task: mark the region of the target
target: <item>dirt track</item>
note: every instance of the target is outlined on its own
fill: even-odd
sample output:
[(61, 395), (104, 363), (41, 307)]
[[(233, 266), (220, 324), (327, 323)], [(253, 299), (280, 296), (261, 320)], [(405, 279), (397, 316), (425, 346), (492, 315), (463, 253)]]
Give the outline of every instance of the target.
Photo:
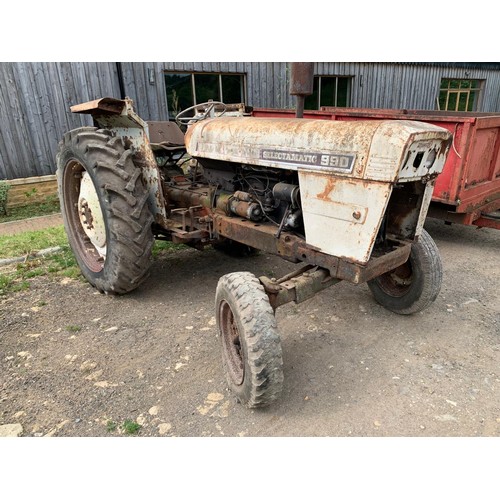
[(279, 276), (295, 267), (279, 259), (263, 254), (246, 259), (235, 259), (211, 250), (200, 252), (188, 248), (156, 259), (150, 280), (138, 290), (124, 297), (103, 296), (81, 281), (34, 278), (30, 290), (10, 295), (0, 301), (0, 425), (21, 424), (21, 436), (113, 436), (125, 434), (121, 425), (126, 419), (140, 423), (139, 436), (500, 436), (500, 292), (500, 231), (448, 225), (430, 219), (425, 225), (440, 249), (445, 273), (442, 290), (436, 302), (424, 312), (410, 317), (394, 315), (375, 303), (366, 285), (338, 284), (300, 305), (288, 304), (276, 312), (283, 348), (285, 383), (281, 399), (266, 410), (249, 410), (238, 404), (226, 389), (215, 328), (213, 304), (216, 284), (221, 275), (237, 270)]

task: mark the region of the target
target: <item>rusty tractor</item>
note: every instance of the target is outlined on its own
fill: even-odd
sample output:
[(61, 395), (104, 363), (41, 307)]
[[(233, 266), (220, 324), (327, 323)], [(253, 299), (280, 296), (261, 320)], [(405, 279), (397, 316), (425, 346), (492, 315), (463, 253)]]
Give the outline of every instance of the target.
[(442, 128), (426, 123), (400, 120), (332, 121), (301, 118), (301, 100), (309, 88), (296, 90), (299, 104), (296, 118), (255, 118), (244, 104), (202, 103), (179, 113), (175, 122), (145, 122), (135, 113), (131, 99), (105, 98), (71, 107), (72, 112), (90, 114), (95, 125), (66, 132), (57, 155), (57, 172), (62, 214), (69, 242), (84, 277), (102, 293), (124, 294), (138, 287), (148, 276), (154, 239), (164, 239), (202, 249), (208, 245), (242, 255), (260, 250), (298, 264), (295, 271), (281, 278), (257, 277), (246, 271), (221, 276), (215, 294), (215, 311), (227, 384), (241, 403), (249, 407), (264, 407), (279, 397), (283, 382), (282, 351), (275, 315), (276, 308), (290, 302), (302, 303), (318, 292), (342, 280), (356, 284), (367, 283), (376, 301), (392, 312), (411, 315), (428, 307), (439, 294), (443, 270), (437, 246), (423, 227), (436, 178), (443, 168), (451, 143), (451, 134)]

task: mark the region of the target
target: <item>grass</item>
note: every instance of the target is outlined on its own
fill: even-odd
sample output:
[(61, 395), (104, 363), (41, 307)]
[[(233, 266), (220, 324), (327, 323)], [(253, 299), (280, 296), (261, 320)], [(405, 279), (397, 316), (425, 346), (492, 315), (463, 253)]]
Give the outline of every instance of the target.
[(120, 428), (125, 434), (133, 435), (131, 434), (136, 434), (141, 430), (142, 426), (133, 420), (127, 419), (120, 425), (116, 422), (112, 420), (108, 420), (106, 424), (106, 430), (109, 432), (113, 432)]
[(174, 251), (180, 250), (186, 248), (186, 246), (182, 244), (176, 244), (169, 241), (157, 240), (154, 244), (152, 251), (153, 259), (165, 253), (168, 253)]
[[(0, 259), (5, 259), (36, 254), (40, 250), (52, 247), (60, 247), (61, 251), (38, 258), (32, 258), (14, 266), (0, 268), (0, 296), (13, 292), (25, 290), (30, 287), (30, 280), (39, 276), (67, 277), (75, 279), (83, 279), (80, 271), (68, 242), (66, 234), (63, 226), (59, 226), (36, 231), (28, 231), (20, 234), (9, 236), (0, 236)], [(185, 245), (176, 244), (166, 241), (156, 241), (153, 247), (153, 258), (157, 258), (163, 254), (186, 248)]]
[(9, 236), (0, 236), (0, 259), (25, 255), (39, 251), (50, 247), (61, 246), (68, 246), (68, 242), (65, 231), (63, 226), (59, 226), (41, 230), (33, 231), (29, 231), (15, 235)]
[(127, 434), (136, 434), (141, 429), (141, 425), (131, 420), (125, 420), (122, 425), (123, 431)]
[(54, 214), (60, 212), (60, 208), (59, 201), (56, 195), (48, 196), (44, 202), (34, 203), (24, 206), (8, 208), (8, 215), (0, 214), (0, 223), (13, 221), (46, 215)]
[(27, 232), (11, 236), (0, 236), (0, 259), (22, 256), (35, 253), (46, 248), (60, 246), (62, 251), (42, 257), (31, 259), (13, 266), (0, 268), (0, 296), (10, 292), (20, 291), (29, 288), (31, 279), (40, 276), (60, 276), (74, 278), (80, 278), (81, 274), (68, 242), (63, 226), (43, 230)]
[(112, 432), (116, 430), (118, 426), (118, 425), (116, 422), (109, 420), (106, 425), (106, 428), (108, 432)]

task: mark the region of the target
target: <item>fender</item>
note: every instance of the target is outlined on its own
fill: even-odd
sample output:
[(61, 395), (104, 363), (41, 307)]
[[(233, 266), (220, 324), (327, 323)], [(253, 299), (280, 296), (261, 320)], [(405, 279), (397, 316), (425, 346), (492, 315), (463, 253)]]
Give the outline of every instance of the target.
[(100, 99), (79, 104), (70, 107), (71, 113), (86, 114), (92, 115), (94, 126), (112, 131), (118, 136), (122, 137), (127, 147), (131, 147), (134, 152), (134, 162), (140, 168), (149, 192), (148, 204), (157, 224), (167, 227), (167, 220), (164, 197), (159, 170), (150, 142), (148, 124), (135, 113), (132, 100), (128, 98), (124, 100), (106, 97)]

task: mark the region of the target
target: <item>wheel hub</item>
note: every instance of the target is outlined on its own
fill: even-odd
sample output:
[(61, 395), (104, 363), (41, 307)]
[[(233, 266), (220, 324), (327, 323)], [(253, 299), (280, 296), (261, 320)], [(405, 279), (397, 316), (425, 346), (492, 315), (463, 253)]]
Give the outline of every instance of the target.
[(228, 365), (228, 371), (231, 378), (236, 385), (242, 385), (244, 377), (244, 366), (241, 342), (235, 319), (230, 306), (226, 301), (222, 301), (219, 311), (219, 322), (222, 339), (223, 348), (226, 355), (225, 357)]
[(378, 282), (381, 288), (389, 295), (395, 297), (400, 297), (406, 294), (412, 285), (413, 279), (413, 274), (410, 262), (407, 262), (391, 272), (389, 272), (378, 277)]
[(97, 193), (89, 174), (84, 171), (80, 185), (80, 192), (78, 200), (78, 212), (81, 225), (85, 234), (98, 252), (100, 256), (105, 257), (106, 253), (106, 233), (103, 215)]

